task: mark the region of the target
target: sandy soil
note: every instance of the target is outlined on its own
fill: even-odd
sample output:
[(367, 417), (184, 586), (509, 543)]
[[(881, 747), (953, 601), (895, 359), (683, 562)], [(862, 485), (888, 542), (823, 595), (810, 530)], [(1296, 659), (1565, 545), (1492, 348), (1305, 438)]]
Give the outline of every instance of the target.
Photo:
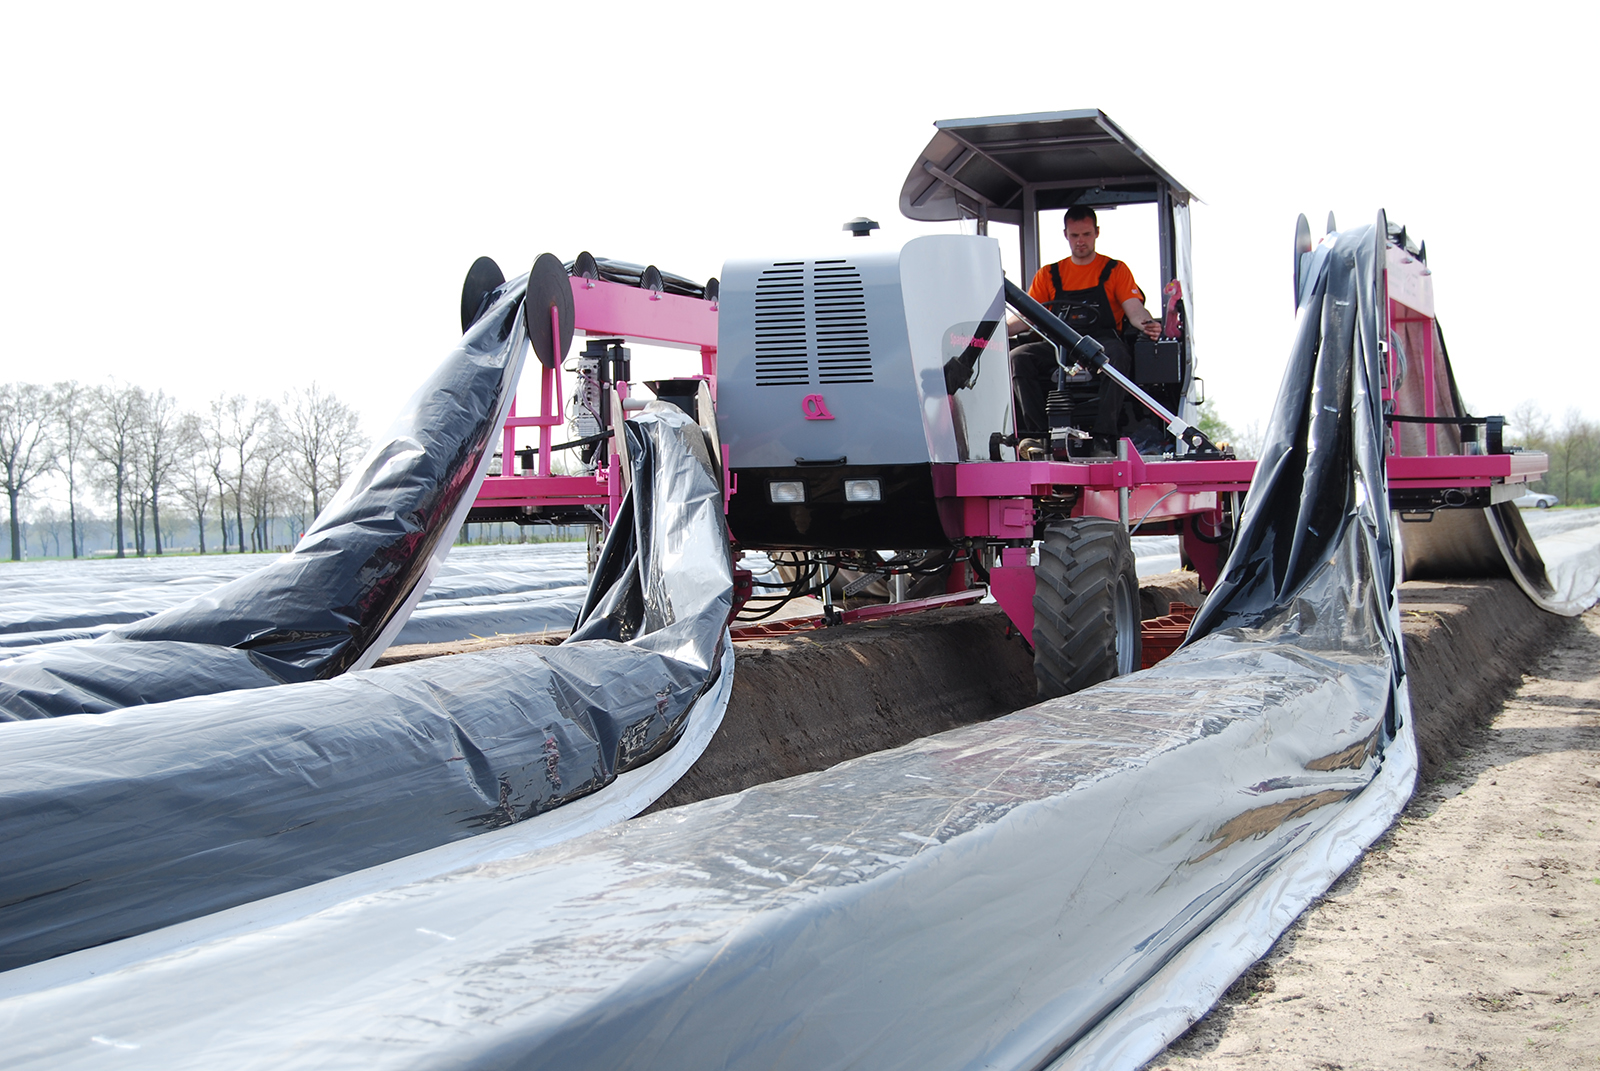
[(1232, 988), (1223, 1002), (1147, 1068), (1193, 1069), (1600, 1068), (1600, 608), (1562, 632), (1492, 723), (1416, 797), (1396, 826)]

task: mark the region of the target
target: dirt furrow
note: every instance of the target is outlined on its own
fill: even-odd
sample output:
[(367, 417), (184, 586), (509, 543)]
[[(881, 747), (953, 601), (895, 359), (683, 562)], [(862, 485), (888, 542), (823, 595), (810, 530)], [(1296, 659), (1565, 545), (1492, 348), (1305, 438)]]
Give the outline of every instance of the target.
[(1458, 755), (1440, 765), (1393, 829), (1235, 985), (1221, 1004), (1147, 1067), (1174, 1071), (1403, 1068), (1600, 1068), (1600, 612), (1597, 608), (1561, 632), (1487, 729), (1469, 732)]

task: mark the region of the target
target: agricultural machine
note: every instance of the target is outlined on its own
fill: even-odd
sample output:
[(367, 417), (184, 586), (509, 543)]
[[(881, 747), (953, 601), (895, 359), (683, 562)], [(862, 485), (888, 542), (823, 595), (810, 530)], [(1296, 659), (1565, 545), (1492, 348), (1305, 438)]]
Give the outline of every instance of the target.
[[(524, 313), (541, 364), (538, 415), (511, 414), (503, 430), (500, 471), (487, 477), (468, 520), (590, 525), (597, 534), (615, 517), (626, 489), (619, 422), (654, 399), (679, 405), (700, 422), (722, 467), (724, 501), (734, 553), (763, 551), (782, 564), (781, 579), (757, 581), (741, 570), (734, 628), (749, 627), (797, 596), (820, 596), (824, 625), (992, 596), (1034, 651), (1040, 697), (1062, 694), (1141, 668), (1141, 619), (1130, 534), (1178, 536), (1183, 558), (1208, 590), (1223, 565), (1254, 469), (1198, 431), (1194, 353), (1189, 323), (1191, 194), (1100, 111), (1086, 110), (938, 122), (899, 195), (902, 214), (920, 221), (972, 221), (975, 233), (924, 236), (892, 249), (870, 238), (837, 255), (734, 261), (707, 284), (583, 254), (566, 265), (545, 254), (531, 273)], [(1435, 320), (1426, 251), (1380, 218), (1388, 327), (1385, 388), (1392, 506), (1402, 517), (1423, 522), (1441, 510), (1483, 508), (1513, 498), (1545, 469), (1545, 456), (1504, 446), (1501, 419), (1464, 414)], [(1040, 268), (1039, 216), (1077, 206), (1139, 205), (1156, 206), (1162, 337), (1133, 345), (1123, 369), (1107, 359), (1104, 348), (1006, 279), (991, 222), (1017, 226), (1023, 277)], [(1049, 397), (1048, 456), (1024, 461), (1020, 455), (1006, 323), (1009, 314), (1055, 348), (1061, 372)], [(699, 350), (700, 374), (639, 384), (631, 380), (630, 342)], [(1098, 384), (1108, 377), (1133, 401), (1118, 437), (1097, 443), (1090, 431)], [(505, 279), (487, 257), (473, 266), (463, 291), (463, 328), (486, 308)], [(880, 579), (895, 600), (909, 577), (945, 589), (927, 597), (849, 608), (840, 598)], [(1295, 239), (1296, 301), (1312, 257), (1321, 255), (1302, 216)], [(537, 443), (517, 448), (518, 428), (535, 429)], [(584, 349), (566, 358), (573, 334), (583, 335)], [(869, 236), (870, 220), (846, 225)], [(554, 442), (570, 423), (578, 435)]]

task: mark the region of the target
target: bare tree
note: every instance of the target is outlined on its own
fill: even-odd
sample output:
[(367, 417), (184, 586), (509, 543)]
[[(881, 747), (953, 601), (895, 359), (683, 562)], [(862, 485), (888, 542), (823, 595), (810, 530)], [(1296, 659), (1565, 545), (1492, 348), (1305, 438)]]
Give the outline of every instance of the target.
[(31, 525), (40, 545), (41, 557), (48, 554), (50, 544), (54, 544), (54, 557), (61, 557), (61, 539), (66, 522), (56, 511), (52, 505), (47, 504), (34, 511)]
[(109, 541), (110, 527), (106, 520), (98, 515), (91, 505), (86, 504), (78, 510), (77, 525), (78, 536), (82, 543), (79, 553), (88, 554), (91, 541), (96, 541), (104, 535)]
[(89, 440), (94, 457), (102, 467), (102, 482), (115, 499), (115, 534), (116, 558), (126, 558), (125, 521), (125, 501), (137, 484), (131, 479), (139, 454), (137, 438), (141, 412), (144, 404), (144, 391), (133, 385), (119, 386), (114, 383), (94, 390), (95, 424)]
[(68, 514), (72, 558), (78, 558), (82, 552), (82, 538), (79, 531), (77, 503), (81, 463), (84, 459), (85, 441), (90, 425), (92, 392), (73, 380), (56, 383), (52, 390), (55, 403), (52, 420), (56, 449), (55, 465), (66, 481)]
[(196, 527), (199, 553), (206, 554), (205, 526), (206, 522), (206, 511), (211, 501), (215, 468), (205, 425), (195, 414), (185, 413), (180, 422), (177, 433), (180, 461), (174, 471), (174, 492), (193, 512)]
[[(1504, 433), (1504, 441), (1527, 450), (1535, 450), (1551, 454), (1553, 445), (1550, 418), (1538, 404), (1531, 400), (1524, 400), (1510, 411)], [(1551, 482), (1548, 473), (1529, 483), (1530, 488), (1548, 487)]]
[(1563, 420), (1560, 449), (1563, 477), (1562, 499), (1569, 503), (1588, 502), (1594, 499), (1597, 448), (1600, 448), (1600, 426), (1576, 410), (1569, 410)]
[(1579, 410), (1574, 408), (1568, 410), (1559, 429), (1550, 438), (1545, 448), (1550, 460), (1550, 469), (1545, 479), (1552, 481), (1559, 479), (1560, 483), (1559, 497), (1564, 502), (1572, 502), (1572, 479), (1575, 471), (1582, 467), (1582, 449), (1581, 442), (1585, 428), (1585, 422)]
[(243, 514), (248, 492), (246, 488), (247, 472), (269, 434), (275, 411), (271, 404), (263, 401), (252, 402), (242, 395), (232, 395), (213, 403), (213, 427), (219, 443), (218, 452), (217, 479), (224, 498), (232, 499), (239, 553), (245, 553)]
[(272, 411), (269, 430), (261, 436), (241, 481), (241, 497), (249, 505), (251, 523), (251, 550), (257, 552), (270, 549), (270, 523), (284, 497), (279, 463), (283, 456), (284, 442), (277, 426), (276, 412)]
[(53, 468), (55, 459), (49, 436), (49, 422), (52, 399), (45, 388), (29, 383), (0, 384), (0, 484), (8, 498), (12, 561), (20, 561), (22, 557), (21, 527), (19, 517), (19, 500), (35, 480)]
[(160, 496), (163, 485), (167, 483), (179, 461), (181, 444), (180, 427), (183, 417), (174, 398), (158, 388), (155, 393), (147, 395), (143, 411), (139, 436), (143, 489), (147, 491), (154, 537), (154, 553), (159, 556), (163, 552), (160, 522)]
[(1506, 432), (1507, 440), (1530, 449), (1546, 450), (1549, 444), (1550, 432), (1550, 420), (1537, 403), (1530, 400), (1521, 403), (1512, 410), (1508, 418)]
[(132, 527), (135, 554), (141, 558), (147, 553), (145, 524), (148, 501), (144, 464), (145, 454), (142, 438), (143, 430), (143, 421), (141, 413), (137, 419), (133, 444), (126, 475), (126, 488), (129, 510), (133, 522)]
[(310, 498), (312, 518), (320, 513), (323, 501), (344, 481), (348, 459), (367, 445), (367, 439), (361, 432), (357, 413), (330, 393), (323, 393), (314, 382), (308, 389), (296, 389), (285, 393), (281, 429), (285, 442), (285, 462), (294, 481)]
[(203, 425), (206, 463), (216, 486), (221, 553), (228, 553), (229, 530), (228, 525), (228, 482), (226, 474), (228, 414), (231, 400), (225, 396), (220, 396), (210, 404), (209, 418)]

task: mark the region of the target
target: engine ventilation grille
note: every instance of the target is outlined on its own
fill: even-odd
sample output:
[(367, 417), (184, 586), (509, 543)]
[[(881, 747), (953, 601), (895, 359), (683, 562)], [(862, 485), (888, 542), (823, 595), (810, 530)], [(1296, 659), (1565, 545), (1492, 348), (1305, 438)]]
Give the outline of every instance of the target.
[(760, 274), (755, 287), (755, 377), (757, 386), (783, 386), (874, 382), (864, 287), (859, 270), (843, 260), (777, 262)]
[(820, 383), (871, 383), (873, 378), (866, 315), (864, 287), (858, 270), (841, 260), (815, 262), (811, 294), (815, 329), (817, 365)]
[(762, 272), (756, 283), (755, 312), (755, 365), (757, 386), (805, 385), (811, 383), (807, 334), (807, 307), (804, 262), (779, 262)]

